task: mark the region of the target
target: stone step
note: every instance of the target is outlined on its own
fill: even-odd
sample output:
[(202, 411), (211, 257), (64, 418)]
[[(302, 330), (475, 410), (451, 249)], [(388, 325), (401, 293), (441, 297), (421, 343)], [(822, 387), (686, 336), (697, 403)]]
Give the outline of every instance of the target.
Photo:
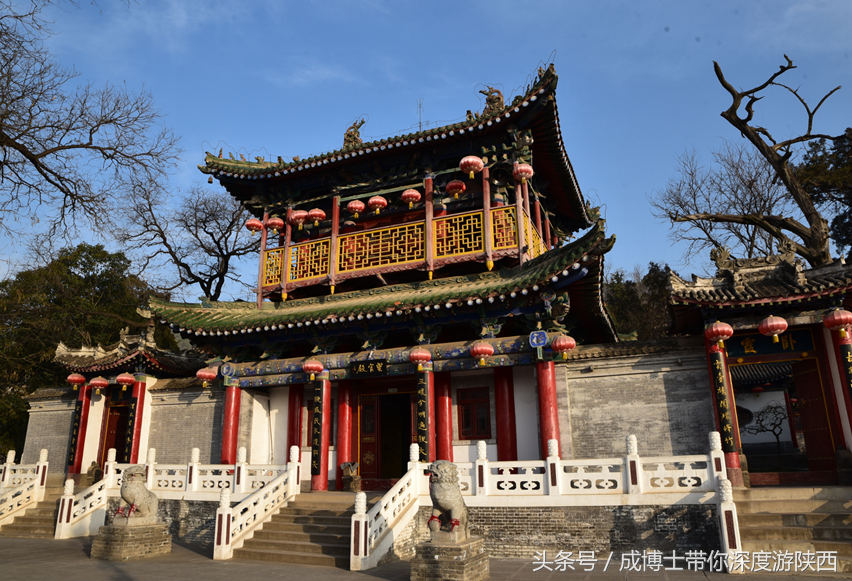
[(351, 522), (350, 518), (335, 516), (318, 516), (307, 514), (278, 514), (274, 515), (269, 522), (284, 523), (309, 524), (320, 524), (342, 526), (348, 527)]
[(345, 544), (333, 544), (306, 542), (300, 542), (288, 540), (283, 540), (261, 539), (255, 537), (244, 542), (243, 548), (253, 550), (264, 550), (284, 552), (345, 556), (349, 554), (350, 546), (348, 542)]
[(234, 558), (269, 561), (287, 563), (316, 565), (330, 567), (335, 567), (348, 570), (350, 564), (350, 560), (349, 556), (337, 556), (318, 554), (309, 554), (285, 551), (257, 550), (242, 548), (234, 550)]
[(25, 516), (36, 516), (47, 517), (55, 519), (58, 512), (58, 508), (53, 504), (49, 506), (41, 506), (42, 502), (34, 508), (30, 508), (25, 511)]
[(35, 537), (54, 538), (55, 532), (55, 525), (51, 523), (45, 526), (26, 524), (19, 524), (13, 520), (13, 523), (4, 525), (0, 529), (1, 536), (24, 537)]
[(272, 531), (264, 528), (255, 532), (253, 536), (254, 539), (283, 540), (299, 542), (310, 542), (332, 544), (344, 544), (349, 546), (351, 537), (347, 534), (317, 533), (282, 531)]
[(738, 513), (739, 527), (771, 527), (794, 526), (804, 526), (815, 527), (820, 526), (837, 527), (852, 526), (852, 514), (836, 513), (808, 513), (786, 514), (752, 513)]
[(283, 514), (325, 516), (334, 516), (350, 518), (355, 514), (354, 510), (346, 509), (329, 509), (307, 508), (309, 507), (301, 508), (295, 507), (291, 504), (290, 506), (281, 508), (278, 514)]
[(843, 541), (852, 541), (852, 528), (826, 527), (809, 527), (787, 526), (774, 528), (762, 527), (743, 527), (741, 522), (740, 529), (740, 536), (743, 541), (750, 540), (758, 541), (763, 540), (771, 541), (778, 540), (794, 540)]
[(349, 535), (349, 525), (345, 526), (321, 524), (302, 524), (270, 521), (263, 524), (263, 530), (270, 531), (306, 533), (324, 533), (342, 535)]
[(852, 512), (852, 499), (848, 500), (782, 500), (736, 501), (737, 511), (742, 514), (769, 513), (848, 513)]
[(852, 559), (852, 544), (845, 542), (829, 541), (787, 540), (742, 540), (743, 550), (751, 552), (760, 551), (789, 551), (793, 553), (797, 551), (804, 552), (834, 552), (838, 557), (843, 557)]
[(750, 500), (852, 500), (852, 487), (840, 486), (818, 487), (779, 487), (733, 488), (734, 502)]
[(31, 516), (28, 514), (16, 516), (12, 524), (19, 525), (23, 525), (43, 527), (55, 527), (55, 516)]
[(319, 510), (342, 511), (354, 510), (354, 501), (342, 500), (341, 501), (335, 500), (327, 501), (315, 499), (305, 499), (301, 497), (297, 497), (297, 499), (288, 503), (288, 508)]

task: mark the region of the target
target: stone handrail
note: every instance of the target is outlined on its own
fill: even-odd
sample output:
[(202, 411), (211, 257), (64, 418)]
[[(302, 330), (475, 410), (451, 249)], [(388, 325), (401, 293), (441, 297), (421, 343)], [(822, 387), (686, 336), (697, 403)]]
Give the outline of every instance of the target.
[(83, 536), (92, 536), (97, 534), (100, 527), (105, 524), (109, 479), (105, 478), (75, 495), (74, 490), (74, 481), (70, 479), (66, 480), (63, 494), (60, 501), (54, 539), (65, 539)]
[[(352, 518), (352, 529), (350, 553), (350, 571), (365, 570), (376, 566), (381, 558), (392, 548), (394, 539), (402, 532), (417, 512), (419, 496), (423, 493), (424, 470), (427, 465), (418, 463), (419, 449), (417, 444), (411, 444), (410, 453), (409, 470), (368, 512), (366, 508), (366, 494), (362, 492), (356, 493), (355, 512)], [(429, 491), (427, 479), (426, 492), (427, 496)]]
[[(232, 558), (234, 549), (240, 548), (244, 542), (252, 536), (255, 530), (300, 493), (300, 477), (299, 448), (293, 445), (290, 449), (290, 461), (287, 466), (287, 470), (282, 472), (262, 487), (235, 506), (231, 507), (231, 497), (230, 488), (222, 488), (220, 495), (220, 505), (216, 513), (214, 537), (214, 560), (224, 560)], [(246, 485), (244, 480), (240, 485)]]
[(41, 449), (39, 456), (39, 462), (34, 465), (14, 465), (15, 452), (10, 450), (7, 456), (7, 462), (2, 467), (3, 471), (0, 480), (4, 485), (0, 490), (0, 526), (11, 523), (16, 516), (23, 515), (26, 510), (44, 499), (46, 478), (49, 465), (47, 459), (48, 453), (47, 449)]

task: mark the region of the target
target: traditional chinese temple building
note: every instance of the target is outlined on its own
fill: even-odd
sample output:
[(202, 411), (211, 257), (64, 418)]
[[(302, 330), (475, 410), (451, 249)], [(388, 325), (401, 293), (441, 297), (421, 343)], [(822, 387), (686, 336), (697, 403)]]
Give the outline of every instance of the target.
[(807, 270), (789, 248), (782, 248), (782, 254), (756, 259), (734, 259), (723, 249), (711, 253), (718, 270), (714, 278), (693, 277), (693, 281), (685, 281), (672, 272), (670, 282), (675, 333), (705, 335), (716, 417), (723, 439), (723, 448), (733, 468), (741, 467), (751, 484), (835, 484), (852, 482), (852, 468), (850, 420), (852, 413), (852, 339), (848, 332), (852, 317), (847, 309), (852, 305), (852, 268), (840, 259), (829, 265)]

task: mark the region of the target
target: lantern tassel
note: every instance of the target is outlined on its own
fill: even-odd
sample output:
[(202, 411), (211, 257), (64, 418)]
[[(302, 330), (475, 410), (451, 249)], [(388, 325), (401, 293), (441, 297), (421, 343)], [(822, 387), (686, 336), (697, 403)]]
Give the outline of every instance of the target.
[(773, 343), (778, 343), (779, 341), (778, 335), (773, 335)]
[(298, 230), (302, 230), (303, 228), (303, 224), (299, 224), (298, 226)]
[(418, 372), (422, 372), (424, 369), (422, 364), (418, 364)]
[(377, 215), (381, 214), (380, 213), (380, 209), (378, 208), (376, 208), (375, 213)]
[(473, 171), (471, 171), (469, 175), (469, 179), (473, 180), (475, 176), (475, 172)]
[(847, 336), (847, 332), (845, 328), (842, 328), (840, 331), (840, 337), (842, 338), (846, 338)]
[(310, 376), (310, 381), (314, 381), (315, 379), (315, 374), (312, 373)]
[(718, 342), (718, 348), (720, 349), (724, 349), (724, 342), (725, 341), (721, 340), (719, 341)]
[(563, 360), (567, 360), (568, 356), (568, 354), (567, 352), (563, 352), (561, 355)]
[(413, 202), (409, 202), (409, 209), (413, 209)]
[(354, 217), (356, 220), (359, 216), (359, 215), (356, 211), (356, 213), (354, 213)]

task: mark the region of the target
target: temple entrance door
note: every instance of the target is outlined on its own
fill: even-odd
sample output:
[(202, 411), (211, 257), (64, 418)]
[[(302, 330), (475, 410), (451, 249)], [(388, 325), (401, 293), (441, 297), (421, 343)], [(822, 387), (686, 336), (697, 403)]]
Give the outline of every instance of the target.
[(822, 384), (816, 359), (792, 362), (792, 374), (798, 398), (798, 406), (801, 422), (801, 428), (804, 438), (809, 470), (814, 471), (832, 471), (836, 469), (833, 438), (825, 399), (822, 390)]
[(412, 393), (387, 393), (374, 395), (360, 395), (358, 405), (358, 452), (359, 472), (362, 478), (362, 486), (368, 490), (387, 489), (407, 471), (409, 445), (416, 439), (416, 433), (413, 429), (414, 399)]
[(128, 430), (127, 430), (130, 414), (130, 406), (111, 406), (107, 408), (107, 414), (104, 431), (103, 444), (99, 460), (99, 463), (102, 468), (107, 458), (107, 451), (111, 448), (116, 448), (116, 461), (121, 462), (125, 462), (125, 452), (128, 436)]

